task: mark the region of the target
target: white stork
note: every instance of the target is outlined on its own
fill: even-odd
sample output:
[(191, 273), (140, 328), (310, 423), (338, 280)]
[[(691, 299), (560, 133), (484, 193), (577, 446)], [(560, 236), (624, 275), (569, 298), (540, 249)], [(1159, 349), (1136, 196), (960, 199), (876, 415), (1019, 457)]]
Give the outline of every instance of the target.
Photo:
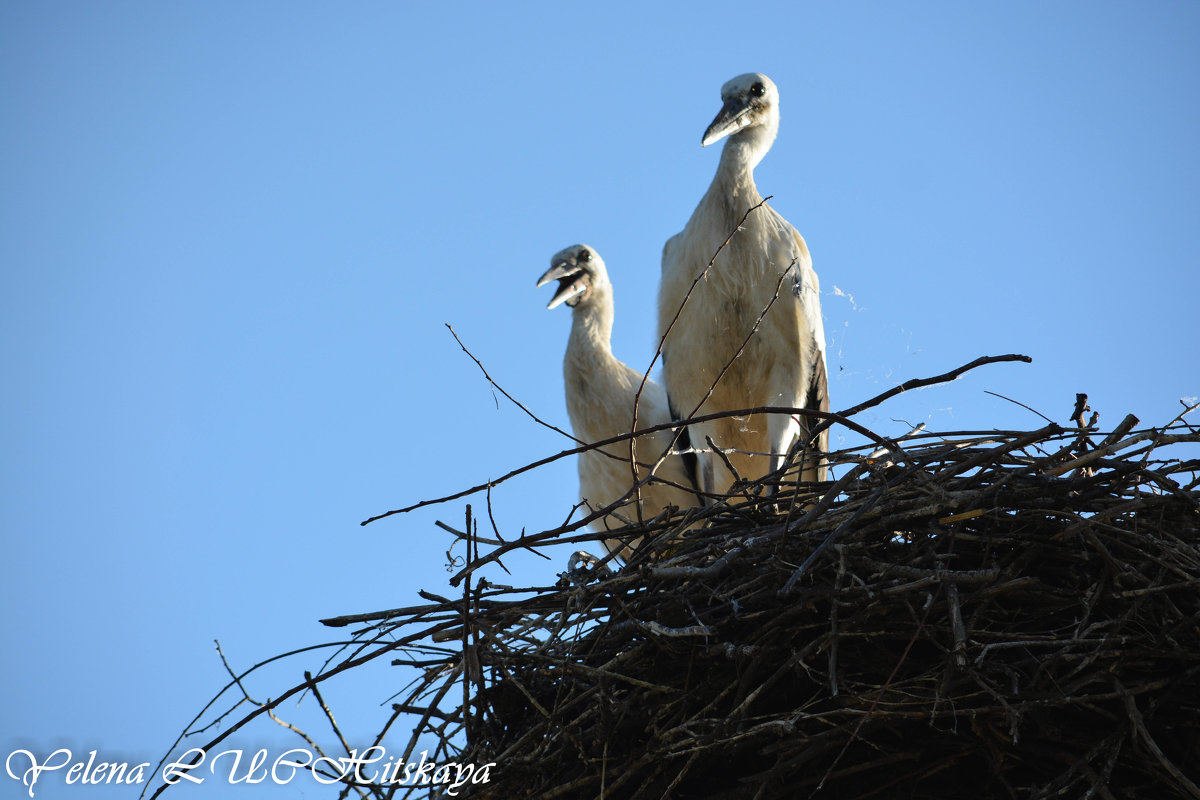
[[(560, 286), (546, 308), (551, 309), (564, 302), (575, 310), (564, 361), (564, 377), (567, 408), (575, 436), (588, 444), (630, 432), (633, 421), (635, 396), (644, 376), (615, 358), (610, 347), (614, 312), (612, 289), (603, 260), (590, 246), (579, 244), (560, 251), (551, 259), (552, 267), (538, 279), (538, 287), (556, 279)], [(580, 497), (595, 510), (604, 507), (626, 494), (633, 485), (628, 442), (621, 442), (598, 449), (579, 454)], [(672, 453), (655, 472), (655, 476), (674, 485), (655, 480), (641, 487), (642, 517), (652, 518), (668, 507), (686, 508), (698, 505), (690, 473), (680, 455)], [(638, 428), (643, 428), (671, 421), (665, 392), (659, 384), (647, 379), (638, 402)], [(652, 465), (671, 447), (672, 431), (665, 430), (636, 438), (635, 458), (640, 464)], [(596, 522), (596, 530), (613, 529), (636, 517), (631, 496), (625, 509)], [(605, 540), (606, 547), (626, 560), (641, 540), (626, 546), (618, 539)], [(639, 476), (650, 474), (648, 465), (639, 468)]]
[[(679, 312), (686, 293), (750, 208), (762, 202), (752, 172), (773, 144), (779, 124), (779, 96), (774, 82), (758, 72), (733, 77), (721, 89), (723, 107), (703, 135), (702, 147), (728, 137), (714, 179), (683, 230), (664, 245), (659, 303), (659, 336), (665, 334), (678, 311), (679, 316), (663, 344), (664, 378), (675, 418), (759, 406), (801, 407), (829, 411), (824, 339), (818, 284), (806, 243), (793, 226), (767, 204), (751, 212)], [(710, 438), (743, 478), (754, 479), (779, 468), (790, 447), (811, 427), (811, 418), (774, 414), (718, 420), (689, 426), (690, 441), (700, 452), (700, 489), (726, 492), (734, 479), (722, 460), (704, 451)], [(827, 474), (809, 453), (801, 478), (822, 481)], [(771, 301), (778, 285), (780, 294), (752, 336), (755, 321)], [(816, 445), (822, 453), (828, 450), (827, 432)], [(739, 357), (733, 358), (749, 335), (749, 340)], [(733, 360), (723, 377), (717, 376)]]

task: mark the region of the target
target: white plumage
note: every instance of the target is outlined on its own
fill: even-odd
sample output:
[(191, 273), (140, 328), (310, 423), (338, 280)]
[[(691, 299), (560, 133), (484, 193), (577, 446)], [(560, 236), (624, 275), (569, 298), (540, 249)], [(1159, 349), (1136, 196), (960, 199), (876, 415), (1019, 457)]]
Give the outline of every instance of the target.
[[(829, 410), (823, 325), (820, 310), (818, 282), (805, 241), (794, 227), (767, 204), (752, 212), (690, 296), (663, 346), (664, 378), (675, 418), (759, 406), (779, 406)], [(733, 78), (721, 88), (723, 107), (701, 139), (705, 146), (727, 137), (716, 175), (682, 232), (671, 238), (664, 247), (659, 302), (659, 335), (665, 334), (693, 282), (749, 209), (761, 202), (752, 171), (773, 144), (779, 125), (779, 95), (774, 83), (763, 74), (751, 73)], [(742, 478), (757, 478), (780, 467), (785, 454), (812, 421), (778, 414), (690, 425), (691, 445), (703, 451), (708, 437), (723, 450)], [(727, 491), (734, 477), (719, 458), (701, 451), (699, 484), (706, 491)], [(779, 296), (742, 352), (705, 399), (724, 366), (729, 363), (769, 303), (784, 272)], [(814, 467), (811, 453), (801, 477), (806, 480), (825, 479), (825, 468)], [(827, 452), (827, 433), (820, 436), (819, 449)]]
[[(564, 249), (553, 257), (551, 268), (538, 280), (538, 287), (557, 279), (560, 287), (546, 308), (552, 308), (564, 302), (573, 307), (573, 322), (564, 360), (564, 377), (567, 408), (575, 436), (588, 444), (632, 431), (635, 397), (644, 375), (614, 358), (611, 348), (611, 335), (614, 313), (612, 289), (603, 260), (592, 248), (581, 244)], [(633, 485), (628, 441), (603, 447), (608, 454), (595, 450), (582, 453), (578, 461), (581, 497), (593, 509), (603, 508), (626, 494)], [(669, 506), (688, 508), (698, 504), (689, 473), (679, 455), (671, 454), (655, 472), (655, 476), (678, 486), (653, 481), (641, 488), (643, 518), (653, 518)], [(671, 421), (665, 390), (648, 379), (638, 402), (638, 429)], [(671, 445), (672, 433), (668, 430), (637, 437), (635, 454), (637, 462), (652, 466)], [(624, 509), (595, 523), (596, 530), (616, 528), (637, 518), (632, 495)], [(606, 540), (607, 547), (625, 559), (640, 541), (631, 543), (627, 551), (618, 539)], [(639, 467), (639, 477), (649, 474), (649, 467)]]

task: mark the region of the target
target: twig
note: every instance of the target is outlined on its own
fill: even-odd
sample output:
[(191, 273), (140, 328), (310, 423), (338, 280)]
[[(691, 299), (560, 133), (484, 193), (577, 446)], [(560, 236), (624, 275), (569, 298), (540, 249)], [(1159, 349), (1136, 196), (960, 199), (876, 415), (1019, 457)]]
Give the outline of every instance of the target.
[(984, 392), (1017, 405), (1026, 409), (1040, 417), (1044, 420), (1049, 423), (1054, 421), (1040, 412), (1024, 403), (999, 393), (988, 390), (984, 390)]
[[(694, 417), (686, 422), (670, 422), (662, 423), (630, 433), (622, 434), (580, 447), (568, 449), (513, 470), (494, 480), (448, 495), (416, 503), (371, 517), (359, 524), (366, 525), (384, 518), (413, 511), (427, 506), (444, 503), (484, 491), (491, 487), (497, 486), (517, 476), (564, 458), (624, 441), (631, 437), (640, 436), (659, 431), (677, 429), (694, 423), (753, 414), (805, 414), (828, 420), (833, 420), (869, 438), (882, 446), (887, 446), (895, 452), (902, 453), (889, 439), (877, 435), (855, 422), (839, 414), (792, 407), (763, 406), (745, 409), (737, 409)], [(587, 516), (587, 521), (604, 516), (600, 511)], [(628, 497), (628, 493), (617, 502), (622, 504)], [(677, 485), (665, 481), (669, 485)]]
[[(984, 356), (949, 372), (929, 378), (909, 380), (872, 398), (838, 413), (844, 417), (850, 417), (875, 406), (898, 394), (915, 389), (951, 381), (968, 371), (987, 364), (1018, 361), (1025, 363), (1032, 363), (1032, 357), (1018, 354), (1010, 354), (998, 356)], [(810, 438), (830, 426), (826, 424), (819, 424), (810, 434)]]
[(1118, 681), (1117, 688), (1121, 692), (1128, 715), (1144, 745), (1151, 751), (1157, 760), (1172, 778), (1194, 798), (1200, 798), (1200, 787), (1183, 773), (1169, 760), (1146, 728), (1143, 718), (1132, 695), (1127, 692)]
[[(717, 249), (707, 264), (695, 278), (687, 290), (674, 315), (658, 342), (650, 363), (644, 371), (635, 396), (631, 429), (636, 431), (641, 397), (652, 369), (662, 355), (666, 339), (673, 329), (699, 282), (705, 278), (719, 256), (737, 233), (741, 231), (750, 214), (767, 203), (771, 196), (767, 196), (747, 210), (739, 222)], [(637, 490), (637, 503), (639, 510), (641, 506), (640, 481), (635, 464), (634, 441), (631, 437), (629, 453), (635, 486), (640, 486)], [(684, 428), (676, 428), (669, 447), (658, 459), (655, 468), (667, 457), (668, 453), (675, 449)], [(696, 408), (689, 417), (695, 415)]]
[(571, 434), (554, 425), (543, 420), (535, 414), (497, 383), (490, 375), (482, 363), (465, 345), (449, 323), (444, 323), (447, 328), (464, 353), (475, 363), (489, 383), (535, 422), (568, 438), (580, 444), (585, 443)]

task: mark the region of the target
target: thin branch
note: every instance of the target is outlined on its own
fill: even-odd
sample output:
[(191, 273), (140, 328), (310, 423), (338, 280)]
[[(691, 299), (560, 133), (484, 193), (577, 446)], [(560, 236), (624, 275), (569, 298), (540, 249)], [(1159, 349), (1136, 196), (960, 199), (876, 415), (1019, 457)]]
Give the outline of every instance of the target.
[[(650, 363), (644, 371), (635, 396), (631, 429), (636, 431), (641, 397), (650, 374), (658, 360), (662, 355), (666, 340), (670, 334), (688, 303), (695, 288), (706, 276), (723, 250), (729, 245), (735, 235), (742, 230), (751, 213), (765, 205), (772, 196), (768, 196), (749, 208), (735, 227), (717, 249), (707, 264), (693, 280), (666, 329), (660, 337)], [(671, 451), (675, 449), (684, 429), (680, 428), (675, 430), (669, 449), (659, 457), (654, 469), (658, 467)], [(634, 484), (641, 487), (634, 460), (634, 439), (631, 438), (629, 451)], [(640, 514), (641, 499), (639, 487), (636, 495)]]

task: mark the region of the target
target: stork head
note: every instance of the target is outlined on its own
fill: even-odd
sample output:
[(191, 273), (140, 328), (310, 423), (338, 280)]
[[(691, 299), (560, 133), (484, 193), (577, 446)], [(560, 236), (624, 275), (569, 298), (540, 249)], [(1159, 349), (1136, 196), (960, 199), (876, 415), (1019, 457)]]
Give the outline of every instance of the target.
[(564, 302), (572, 307), (589, 302), (595, 295), (608, 293), (609, 285), (605, 264), (594, 249), (584, 244), (576, 244), (557, 253), (551, 260), (551, 267), (539, 279), (536, 286), (540, 287), (554, 280), (558, 281), (559, 287), (546, 308), (551, 309)]
[(725, 83), (721, 90), (723, 106), (704, 134), (701, 146), (707, 146), (744, 130), (757, 128), (772, 141), (778, 126), (779, 112), (778, 108), (779, 96), (775, 84), (766, 76), (760, 73), (747, 73), (736, 77)]

